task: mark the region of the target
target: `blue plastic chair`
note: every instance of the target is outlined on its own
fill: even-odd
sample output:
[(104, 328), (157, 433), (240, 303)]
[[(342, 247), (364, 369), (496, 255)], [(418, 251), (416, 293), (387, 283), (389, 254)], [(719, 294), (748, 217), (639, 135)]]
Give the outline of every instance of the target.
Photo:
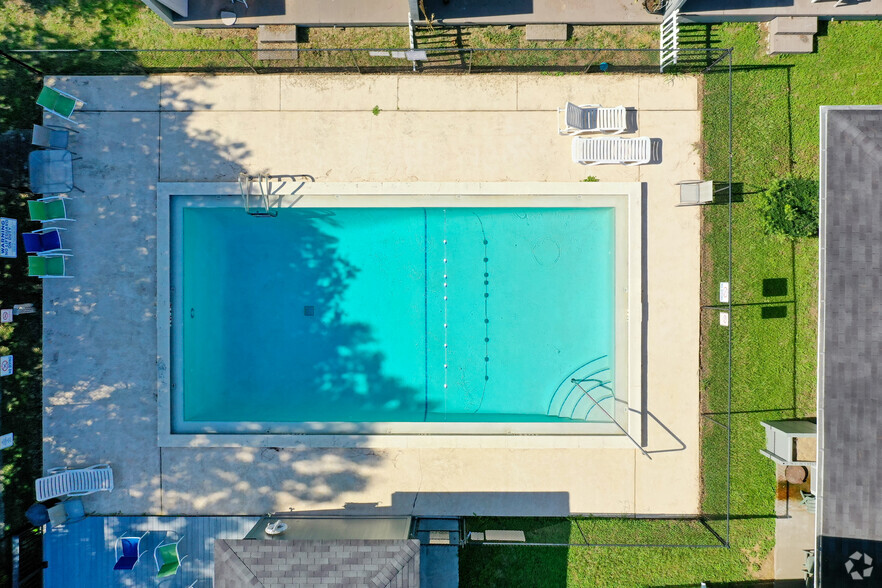
[(62, 247), (60, 232), (64, 228), (44, 228), (27, 233), (23, 233), (22, 236), (26, 252), (32, 254), (42, 255), (51, 254), (62, 254), (67, 251)]
[(139, 536), (125, 534), (117, 539), (115, 546), (115, 553), (117, 560), (113, 570), (132, 570), (143, 554), (146, 550), (142, 552), (140, 548), (142, 540), (148, 534), (146, 532)]

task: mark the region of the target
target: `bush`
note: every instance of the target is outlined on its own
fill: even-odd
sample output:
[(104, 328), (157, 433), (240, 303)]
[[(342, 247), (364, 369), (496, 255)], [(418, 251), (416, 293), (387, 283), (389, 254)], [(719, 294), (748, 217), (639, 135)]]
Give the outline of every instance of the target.
[(804, 237), (814, 237), (818, 235), (819, 217), (818, 181), (798, 178), (785, 178), (774, 181), (770, 187), (759, 196), (758, 204), (766, 233), (793, 238)]

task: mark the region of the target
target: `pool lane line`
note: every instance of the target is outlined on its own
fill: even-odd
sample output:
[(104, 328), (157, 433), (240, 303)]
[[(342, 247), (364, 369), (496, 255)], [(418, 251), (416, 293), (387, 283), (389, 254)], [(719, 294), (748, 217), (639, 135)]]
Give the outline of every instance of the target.
[(479, 412), (483, 404), (486, 394), (489, 378), (489, 273), (489, 268), (488, 241), (486, 231), (481, 218), (477, 213), (473, 212), (472, 213), (478, 221), (481, 231), (484, 254), (483, 258), (484, 268), (483, 276), (484, 288), (484, 316), (485, 334), (484, 341), (485, 345), (484, 366), (485, 377), (482, 387), (482, 392), (481, 397), (476, 407), (471, 413), (475, 414)]
[(443, 380), (444, 400), (444, 417), (447, 421), (447, 416), (448, 367), (449, 363), (448, 348), (448, 298), (447, 294), (448, 278), (447, 266), (448, 260), (448, 233), (447, 210), (443, 209), (443, 274), (443, 306), (444, 310), (443, 323), (443, 331), (444, 335), (443, 352), (444, 356), (443, 371), (444, 376)]
[(427, 421), (429, 385), (429, 354), (428, 323), (429, 319), (428, 310), (428, 231), (427, 208), (423, 208), (424, 216), (424, 356), (425, 354), (424, 362), (425, 366), (424, 373), (425, 377), (424, 394), (424, 414), (423, 421)]

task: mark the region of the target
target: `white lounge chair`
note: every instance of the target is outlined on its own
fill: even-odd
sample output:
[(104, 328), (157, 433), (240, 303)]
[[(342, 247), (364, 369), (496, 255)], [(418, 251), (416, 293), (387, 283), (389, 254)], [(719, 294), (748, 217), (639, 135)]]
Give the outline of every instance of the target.
[(41, 502), (63, 496), (82, 496), (101, 491), (113, 491), (113, 476), (111, 468), (108, 464), (98, 464), (90, 467), (80, 469), (56, 468), (50, 469), (48, 476), (37, 479), (35, 484), (37, 501)]
[(713, 181), (689, 180), (678, 182), (680, 189), (680, 203), (683, 205), (704, 204), (713, 202), (714, 194)]
[(636, 165), (649, 163), (651, 156), (651, 143), (649, 137), (629, 138), (610, 137), (592, 138), (575, 137), (572, 143), (572, 155), (574, 162), (584, 165), (613, 164)]
[[(610, 107), (605, 108), (598, 105), (577, 105), (567, 102), (565, 108), (558, 108), (558, 117), (559, 135), (575, 135), (594, 132), (604, 132), (618, 134), (627, 130), (626, 113), (624, 106)], [(563, 124), (561, 125), (561, 114), (565, 114)]]

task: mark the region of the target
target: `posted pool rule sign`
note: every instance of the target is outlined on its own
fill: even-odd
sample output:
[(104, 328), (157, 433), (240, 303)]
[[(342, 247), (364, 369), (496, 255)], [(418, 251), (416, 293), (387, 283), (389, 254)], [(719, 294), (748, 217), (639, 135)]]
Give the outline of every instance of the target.
[(17, 255), (17, 220), (0, 216), (0, 257), (9, 258), (15, 258)]
[(13, 374), (13, 357), (14, 356), (10, 355), (0, 357), (0, 376), (8, 376)]

